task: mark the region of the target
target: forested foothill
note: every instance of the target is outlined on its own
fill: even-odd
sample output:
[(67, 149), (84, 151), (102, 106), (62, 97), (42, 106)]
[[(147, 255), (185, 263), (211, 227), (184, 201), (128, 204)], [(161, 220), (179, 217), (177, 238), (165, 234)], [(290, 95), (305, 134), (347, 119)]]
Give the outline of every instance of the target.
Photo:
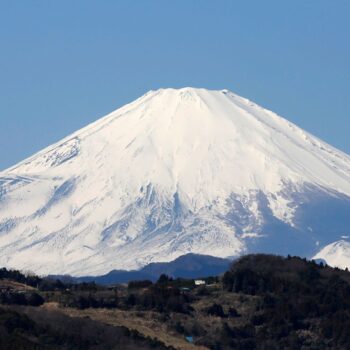
[(197, 285), (193, 279), (173, 278), (163, 273), (155, 283), (149, 280), (136, 280), (124, 285), (103, 286), (93, 283), (68, 283), (0, 268), (0, 349), (201, 349), (350, 349), (350, 272), (297, 257), (285, 257), (258, 254), (245, 256), (235, 261), (227, 272), (220, 276), (202, 278), (205, 284)]

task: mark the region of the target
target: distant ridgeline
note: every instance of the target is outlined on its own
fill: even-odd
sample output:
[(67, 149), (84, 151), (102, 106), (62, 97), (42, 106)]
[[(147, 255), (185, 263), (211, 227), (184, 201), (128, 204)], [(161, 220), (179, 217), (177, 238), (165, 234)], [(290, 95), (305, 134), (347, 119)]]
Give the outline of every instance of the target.
[(105, 275), (99, 276), (94, 276), (76, 277), (56, 275), (49, 276), (49, 277), (68, 282), (93, 282), (104, 285), (120, 283), (127, 283), (133, 280), (149, 280), (154, 281), (158, 280), (159, 276), (163, 274), (169, 275), (173, 278), (199, 278), (220, 275), (227, 271), (232, 262), (231, 260), (205, 255), (194, 254), (190, 253), (182, 256), (170, 262), (158, 263), (151, 263), (139, 270), (133, 270), (129, 271), (121, 270), (114, 270)]

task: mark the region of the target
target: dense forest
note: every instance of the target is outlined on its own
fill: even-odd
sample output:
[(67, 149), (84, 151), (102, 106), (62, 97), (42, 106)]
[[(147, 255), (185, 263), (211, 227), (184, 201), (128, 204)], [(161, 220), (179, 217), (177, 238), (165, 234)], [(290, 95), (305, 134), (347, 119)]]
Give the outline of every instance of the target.
[(0, 270), (0, 349), (221, 349), (350, 349), (350, 272), (296, 257), (285, 257), (258, 254), (245, 256), (234, 262), (225, 275), (204, 278), (205, 284), (197, 286), (193, 279), (184, 279), (161, 275), (156, 283), (149, 280), (132, 281), (125, 285), (101, 286), (94, 283), (70, 283), (23, 274), (18, 271)]

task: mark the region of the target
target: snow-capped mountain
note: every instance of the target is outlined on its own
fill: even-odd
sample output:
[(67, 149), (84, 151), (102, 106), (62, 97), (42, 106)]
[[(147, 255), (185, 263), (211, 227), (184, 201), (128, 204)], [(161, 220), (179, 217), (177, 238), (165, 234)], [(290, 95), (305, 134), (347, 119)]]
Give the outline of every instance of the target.
[(313, 259), (319, 259), (324, 261), (331, 266), (345, 269), (346, 268), (350, 268), (350, 241), (341, 240), (330, 244), (326, 246), (319, 252), (315, 255)]
[(256, 251), (313, 256), (324, 246), (340, 239), (341, 235), (349, 233), (350, 203), (350, 157), (325, 143), (272, 112), (226, 90), (212, 91), (202, 89), (184, 88), (152, 91), (7, 170), (0, 173), (0, 266), (28, 269), (43, 274), (96, 275), (106, 273), (113, 269), (134, 269), (155, 261), (169, 261), (189, 252), (225, 257)]

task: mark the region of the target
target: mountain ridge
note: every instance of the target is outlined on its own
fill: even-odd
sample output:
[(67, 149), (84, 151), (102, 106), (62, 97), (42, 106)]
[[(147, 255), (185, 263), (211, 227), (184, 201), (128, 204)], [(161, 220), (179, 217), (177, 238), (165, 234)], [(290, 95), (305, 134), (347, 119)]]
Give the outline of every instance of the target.
[(164, 274), (174, 278), (184, 278), (188, 279), (199, 278), (203, 278), (220, 275), (227, 271), (233, 260), (224, 259), (216, 257), (204, 255), (190, 254), (183, 255), (170, 262), (161, 262), (151, 263), (143, 267), (139, 270), (113, 270), (104, 275), (98, 276), (84, 276), (75, 278), (71, 276), (48, 276), (49, 278), (58, 279), (64, 281), (76, 283), (87, 282), (94, 282), (103, 285), (108, 285), (122, 283), (127, 283), (134, 280), (149, 280), (156, 282), (161, 275)]

